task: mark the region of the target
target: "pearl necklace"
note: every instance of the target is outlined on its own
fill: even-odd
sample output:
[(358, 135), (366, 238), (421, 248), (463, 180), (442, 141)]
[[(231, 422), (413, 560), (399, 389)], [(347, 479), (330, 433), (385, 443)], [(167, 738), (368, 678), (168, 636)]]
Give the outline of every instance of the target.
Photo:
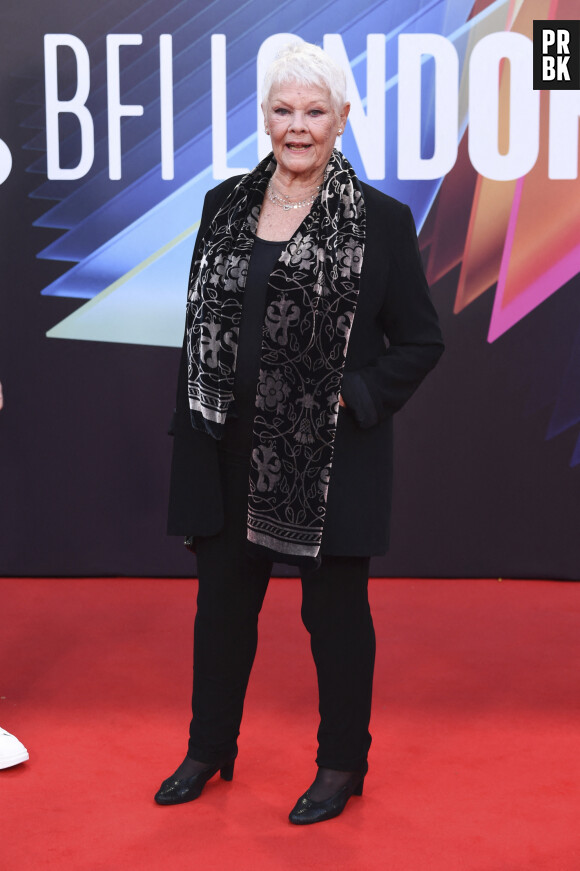
[(285, 211), (292, 209), (304, 208), (312, 205), (318, 196), (322, 188), (322, 185), (318, 185), (314, 192), (306, 199), (298, 201), (294, 203), (290, 202), (291, 198), (287, 195), (285, 195), (280, 193), (273, 187), (271, 179), (268, 184), (267, 192), (269, 198), (272, 203)]

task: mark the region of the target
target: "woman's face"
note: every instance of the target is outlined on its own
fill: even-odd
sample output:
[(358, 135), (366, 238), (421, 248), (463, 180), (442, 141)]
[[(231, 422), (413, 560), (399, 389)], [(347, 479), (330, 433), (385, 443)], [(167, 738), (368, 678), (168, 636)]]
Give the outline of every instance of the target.
[(270, 134), (274, 155), (278, 164), (279, 171), (305, 182), (319, 183), (334, 146), (339, 129), (344, 129), (350, 106), (346, 103), (341, 113), (337, 113), (332, 105), (329, 91), (325, 88), (289, 83), (271, 89), (267, 106), (263, 106), (266, 131)]

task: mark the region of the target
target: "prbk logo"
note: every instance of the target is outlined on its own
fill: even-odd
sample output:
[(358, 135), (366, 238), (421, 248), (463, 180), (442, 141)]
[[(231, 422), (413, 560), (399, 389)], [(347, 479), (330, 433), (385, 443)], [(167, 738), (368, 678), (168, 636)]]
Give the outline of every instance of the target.
[(533, 20), (533, 89), (572, 90), (580, 88), (580, 20)]

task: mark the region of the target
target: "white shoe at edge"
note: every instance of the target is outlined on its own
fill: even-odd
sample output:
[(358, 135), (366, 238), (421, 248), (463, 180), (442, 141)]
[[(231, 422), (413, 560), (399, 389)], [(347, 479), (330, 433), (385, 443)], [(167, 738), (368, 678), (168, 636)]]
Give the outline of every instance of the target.
[(29, 759), (29, 754), (25, 747), (16, 737), (0, 727), (0, 769), (4, 769), (21, 763)]

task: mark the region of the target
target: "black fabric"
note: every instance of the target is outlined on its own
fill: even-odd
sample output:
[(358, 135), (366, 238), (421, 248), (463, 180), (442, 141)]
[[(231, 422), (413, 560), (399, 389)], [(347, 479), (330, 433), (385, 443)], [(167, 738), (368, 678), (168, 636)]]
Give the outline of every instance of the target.
[[(258, 617), (269, 581), (272, 562), (248, 556), (245, 549), (247, 497), (248, 462), (222, 452), (220, 466), (225, 507), (225, 525), (218, 535), (197, 539), (199, 588), (194, 640), (194, 673), (191, 722), (188, 756), (201, 762), (211, 763), (235, 754), (247, 685), (256, 650)], [(371, 740), (368, 728), (370, 715), (375, 648), (375, 639), (367, 592), (369, 558), (327, 558), (323, 559), (319, 569), (302, 577), (302, 619), (311, 636), (311, 645), (318, 675), (320, 710), (318, 765), (344, 771), (360, 770), (366, 759)]]
[(256, 236), (250, 260), (244, 294), (238, 340), (238, 346), (234, 384), (234, 399), (235, 417), (228, 416), (224, 426), (224, 433), (218, 449), (248, 458), (252, 448), (256, 393), (259, 369), (263, 326), (269, 277), (287, 242), (280, 242), (264, 240)]
[[(412, 216), (407, 206), (361, 182), (367, 213), (367, 237), (359, 296), (345, 364), (344, 379), (351, 372), (362, 378), (373, 403), (369, 408), (366, 398), (355, 393), (351, 407), (339, 411), (334, 449), (332, 480), (328, 492), (327, 510), (321, 554), (378, 555), (388, 550), (393, 466), (393, 415), (412, 395), (444, 351), (436, 312), (431, 302), (420, 259)], [(224, 522), (216, 444), (212, 439), (194, 431), (189, 422), (187, 395), (187, 360), (183, 352), (179, 372), (168, 525), (168, 533), (184, 536), (217, 533)], [(207, 229), (212, 214), (237, 181), (231, 178), (207, 193), (198, 237)]]
[(376, 407), (371, 395), (362, 376), (355, 372), (346, 372), (343, 377), (341, 389), (342, 397), (350, 413), (354, 416), (357, 423), (361, 428), (365, 429), (375, 425), (378, 421), (378, 415)]

